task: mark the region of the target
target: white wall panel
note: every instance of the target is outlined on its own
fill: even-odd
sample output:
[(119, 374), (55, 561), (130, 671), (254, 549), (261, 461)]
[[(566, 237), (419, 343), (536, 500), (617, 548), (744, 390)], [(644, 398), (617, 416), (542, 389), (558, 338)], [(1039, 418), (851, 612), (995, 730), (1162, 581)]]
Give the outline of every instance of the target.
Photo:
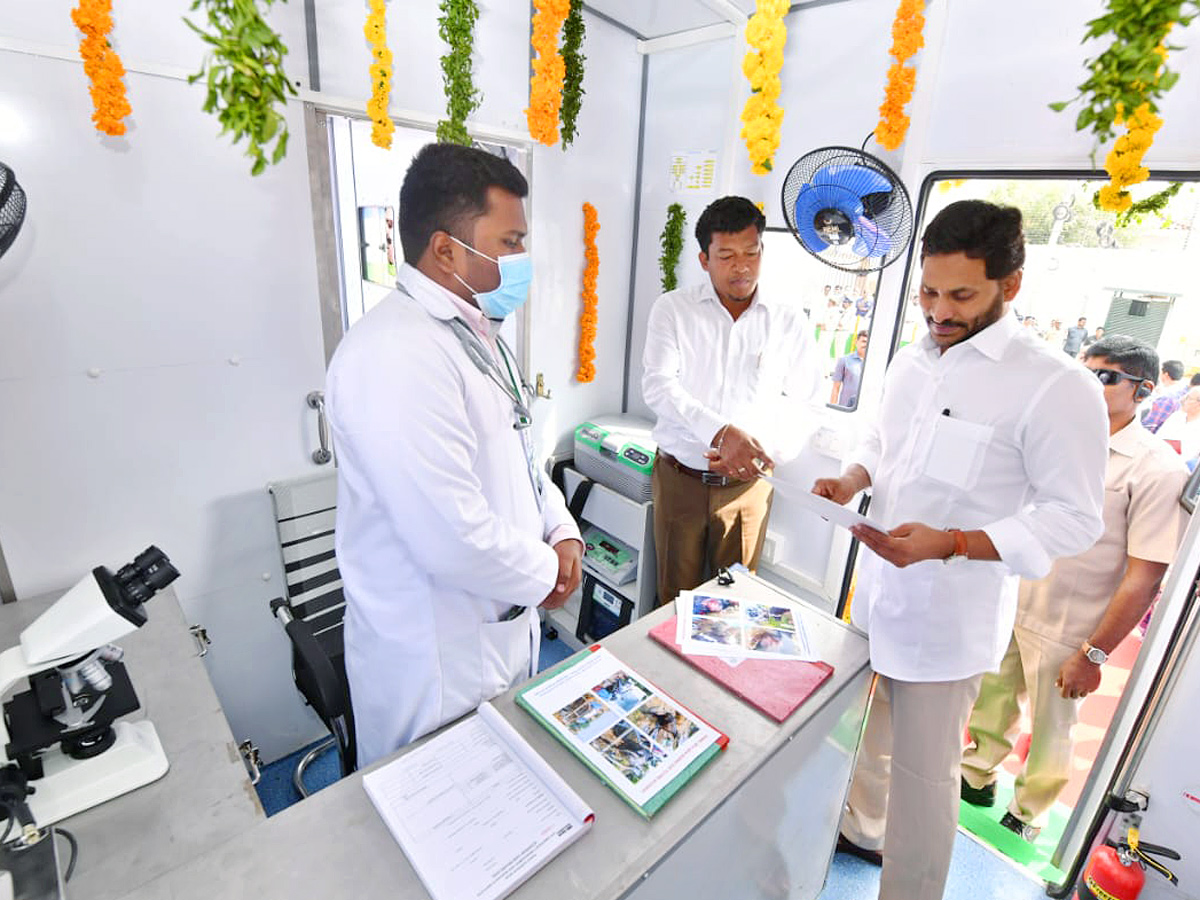
[[(635, 53), (633, 37), (598, 19), (587, 15), (585, 96), (575, 141), (567, 151), (535, 143), (532, 162), (533, 192), (531, 236), (535, 267), (535, 282), (530, 321), (530, 377), (542, 371), (552, 392), (551, 401), (539, 401), (534, 414), (543, 450), (568, 447), (577, 424), (598, 414), (621, 410), (633, 221), (642, 58)], [(591, 202), (597, 209), (601, 227), (596, 239), (599, 256), (596, 380), (588, 384), (577, 383), (579, 324), (584, 256), (582, 202)]]
[[(299, 104), (288, 107), (292, 151), (282, 164), (253, 179), (241, 149), (218, 137), (220, 123), (200, 110), (204, 92), (178, 79), (131, 73), (125, 79), (134, 115), (126, 138), (104, 138), (93, 130), (86, 78), (78, 63), (0, 50), (0, 159), (14, 168), (29, 197), (27, 225), (0, 264), (0, 530), (18, 596), (67, 587), (95, 565), (119, 566), (153, 541), (164, 549), (183, 573), (175, 588), (190, 620), (206, 625), (222, 657), (256, 660), (256, 678), (238, 678), (237, 670), (211, 670), (235, 734), (259, 741), (267, 758), (294, 748), (297, 734), (314, 729), (290, 681), (288, 646), (265, 604), (282, 590), (266, 482), (309, 472), (316, 427), (303, 395), (324, 382), (307, 169)], [(199, 45), (180, 19), (188, 3), (141, 3), (129, 19), (118, 6), (118, 47), (131, 70), (147, 63), (190, 69), (199, 64)], [(62, 5), (25, 4), (2, 24), (7, 40), (72, 46), (77, 38)], [(275, 9), (272, 21), (292, 44), (291, 65), (305, 71), (301, 5)], [(289, 734), (292, 747), (272, 740), (273, 734)]]

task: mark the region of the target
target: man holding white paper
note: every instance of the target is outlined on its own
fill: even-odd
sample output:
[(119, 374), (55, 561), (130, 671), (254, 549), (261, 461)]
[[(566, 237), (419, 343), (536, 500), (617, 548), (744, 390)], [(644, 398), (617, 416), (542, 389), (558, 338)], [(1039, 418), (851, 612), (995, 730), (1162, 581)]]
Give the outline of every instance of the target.
[(851, 530), (866, 545), (852, 611), (853, 622), (868, 633), (873, 666), (880, 677), (842, 823), (838, 849), (883, 862), (879, 900), (937, 900), (942, 896), (956, 830), (963, 729), (984, 672), (996, 670), (1007, 646), (1015, 618), (1018, 577), (1043, 577), (1054, 559), (1085, 551), (1101, 534), (1108, 427), (1101, 389), (1093, 375), (1023, 330), (1008, 309), (1021, 286), (1024, 246), (1020, 211), (972, 199), (951, 204), (933, 219), (922, 238), (920, 299), (929, 334), (899, 352), (888, 370), (879, 414), (839, 478), (817, 480), (813, 492), (843, 504), (864, 488), (873, 488), (872, 516), (891, 530), (885, 533), (860, 524)]
[(712, 202), (698, 218), (695, 231), (705, 283), (668, 292), (657, 298), (649, 314), (643, 360), (643, 395), (656, 417), (653, 435), (658, 447), (652, 477), (659, 604), (665, 604), (707, 580), (717, 569), (739, 562), (755, 570), (766, 535), (772, 490), (758, 475), (800, 454), (817, 420), (822, 379), (807, 320), (797, 300), (761, 291), (759, 277), (766, 219), (756, 205), (744, 197), (728, 196)]

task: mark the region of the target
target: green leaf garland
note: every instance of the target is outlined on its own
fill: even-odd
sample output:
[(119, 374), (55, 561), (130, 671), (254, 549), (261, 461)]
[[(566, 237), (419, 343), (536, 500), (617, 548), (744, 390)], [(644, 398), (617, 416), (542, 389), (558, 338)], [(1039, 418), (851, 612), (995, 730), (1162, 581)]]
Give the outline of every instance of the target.
[[(283, 70), (283, 58), (289, 51), (261, 15), (276, 0), (193, 0), (191, 11), (206, 10), (209, 31), (205, 31), (185, 17), (184, 21), (211, 48), (200, 71), (188, 77), (189, 84), (205, 79), (207, 90), (203, 112), (215, 112), (222, 127), (221, 134), (230, 133), (235, 144), (244, 138), (248, 140), (246, 155), (253, 159), (251, 174), (257, 176), (270, 164), (279, 163), (286, 154), (289, 132), (282, 110), (289, 94), (296, 95), (296, 89)], [(275, 144), (268, 159), (267, 146), (273, 139)]]
[(1135, 223), (1140, 223), (1146, 215), (1155, 215), (1161, 217), (1169, 202), (1179, 191), (1182, 187), (1182, 182), (1173, 182), (1165, 188), (1139, 201), (1135, 201), (1129, 208), (1116, 215), (1114, 222), (1115, 227), (1123, 228)]
[(673, 203), (668, 208), (666, 222), (660, 238), (662, 250), (659, 260), (662, 273), (661, 285), (664, 292), (677, 289), (677, 276), (676, 272), (683, 246), (683, 228), (686, 218), (686, 214), (681, 204)]
[(472, 112), (480, 106), (483, 97), (473, 84), (472, 63), (475, 24), (479, 16), (479, 9), (474, 0), (440, 0), (439, 34), (450, 50), (440, 59), (447, 105), (447, 118), (439, 121), (436, 133), (439, 142), (471, 146), (472, 140), (465, 127), (465, 121)]
[[(1081, 100), (1083, 106), (1076, 119), (1076, 131), (1091, 130), (1100, 145), (1114, 138), (1119, 105), (1128, 114), (1144, 103), (1150, 103), (1150, 112), (1158, 112), (1157, 101), (1178, 81), (1179, 75), (1165, 67), (1165, 56), (1156, 51), (1161, 44), (1166, 52), (1182, 48), (1165, 43), (1173, 22), (1185, 27), (1200, 11), (1200, 0), (1106, 0), (1107, 13), (1088, 22), (1084, 42), (1112, 37), (1112, 44), (1100, 54), (1084, 62), (1091, 76), (1079, 86), (1079, 94), (1074, 100)], [(1073, 101), (1050, 103), (1051, 108), (1060, 113)]]
[(562, 92), (562, 102), (560, 114), (562, 147), (564, 151), (575, 138), (577, 118), (582, 105), (585, 56), (581, 52), (585, 31), (582, 0), (571, 0), (569, 13), (564, 23), (561, 53), (565, 66), (565, 74)]

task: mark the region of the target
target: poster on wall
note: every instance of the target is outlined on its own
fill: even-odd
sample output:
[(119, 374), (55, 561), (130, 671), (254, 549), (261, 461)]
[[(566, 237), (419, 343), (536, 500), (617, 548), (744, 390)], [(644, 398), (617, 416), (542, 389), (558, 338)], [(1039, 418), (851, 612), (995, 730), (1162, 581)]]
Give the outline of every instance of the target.
[(362, 280), (391, 287), (395, 284), (397, 272), (394, 239), (394, 208), (390, 206), (365, 206), (359, 208), (360, 263)]
[(669, 182), (671, 193), (682, 194), (713, 192), (715, 185), (715, 177), (718, 154), (714, 151), (676, 151), (671, 154), (669, 169)]

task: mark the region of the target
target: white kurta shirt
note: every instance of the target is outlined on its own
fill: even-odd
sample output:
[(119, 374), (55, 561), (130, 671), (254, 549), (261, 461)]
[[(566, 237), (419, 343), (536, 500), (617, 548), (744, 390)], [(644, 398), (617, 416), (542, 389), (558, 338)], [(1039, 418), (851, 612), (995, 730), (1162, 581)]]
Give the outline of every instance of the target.
[[(523, 441), (515, 429), (512, 401), (474, 365), (445, 320), (458, 315), (454, 295), (405, 264), (398, 279), (413, 296), (394, 291), (349, 330), (331, 361), (325, 392), (339, 475), (335, 542), (347, 603), (345, 623), (346, 659), (361, 767), (461, 715), (529, 675), (536, 644), (536, 608), (557, 581), (558, 561), (546, 538), (579, 537), (558, 489), (546, 482), (541, 510), (531, 483)], [(530, 608), (512, 621), (498, 621), (514, 604)]]
[(880, 413), (849, 463), (860, 463), (873, 478), (872, 517), (889, 529), (913, 520), (935, 528), (984, 529), (1000, 555), (1001, 562), (928, 560), (900, 569), (865, 550), (852, 605), (853, 622), (868, 632), (873, 668), (890, 678), (916, 682), (957, 680), (996, 669), (1009, 642), (1016, 611), (1018, 577), (1044, 577), (1054, 559), (1083, 552), (1100, 537), (1108, 443), (1108, 420), (1100, 382), (1085, 367), (1027, 333), (1011, 314), (941, 354), (929, 335), (899, 351), (887, 371)]
[(764, 295), (762, 287), (736, 322), (722, 304), (710, 282), (661, 294), (650, 311), (643, 360), (643, 397), (657, 417), (653, 435), (659, 447), (689, 467), (704, 470), (710, 467), (704, 455), (718, 429), (731, 422), (759, 440), (767, 454), (779, 465), (798, 454), (815, 428), (820, 402), (821, 374), (807, 320), (799, 304)]

